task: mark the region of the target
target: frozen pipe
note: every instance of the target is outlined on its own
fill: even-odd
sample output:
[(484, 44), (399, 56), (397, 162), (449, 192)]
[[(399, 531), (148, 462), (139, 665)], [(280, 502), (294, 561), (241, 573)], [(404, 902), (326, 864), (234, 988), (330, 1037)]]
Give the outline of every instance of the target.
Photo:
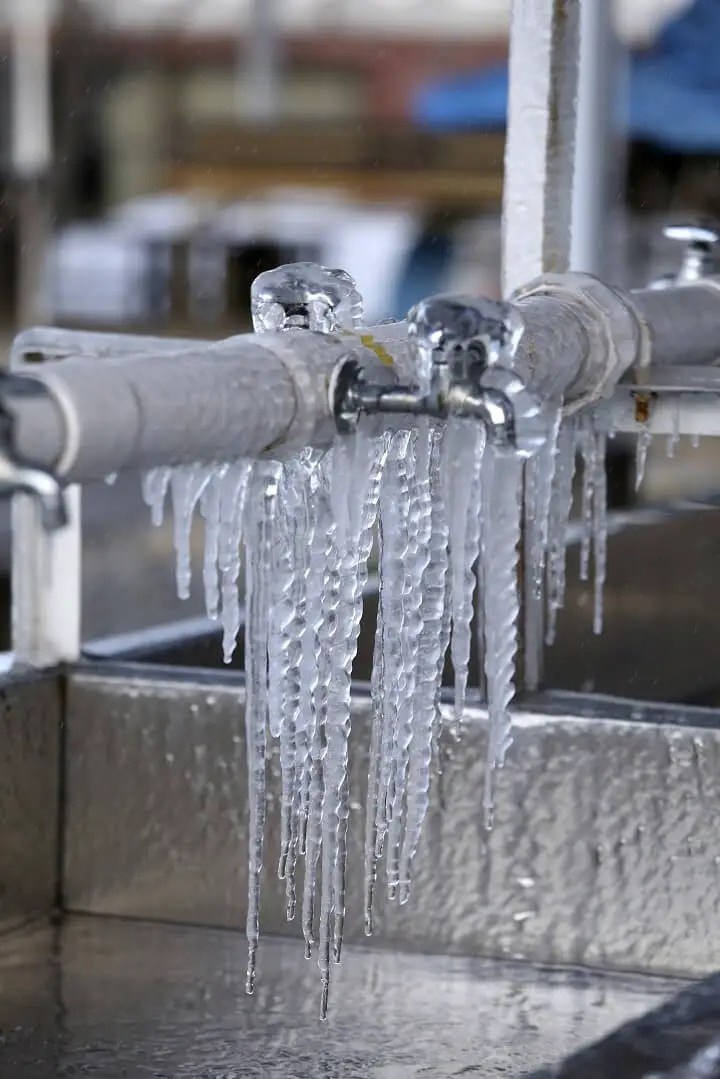
[[(337, 365), (352, 349), (373, 381), (408, 381), (410, 369), (406, 324), (399, 322), (339, 336), (313, 334), (303, 330), (236, 337), (222, 343), (177, 351), (117, 356), (98, 362), (87, 357), (27, 366), (28, 373), (45, 384), (49, 396), (28, 403), (24, 396), (10, 402), (16, 413), (15, 445), (25, 461), (39, 467), (52, 467), (67, 482), (83, 482), (125, 469), (141, 469), (196, 460), (221, 460), (277, 454), (308, 444), (328, 444), (334, 431), (329, 401), (330, 380)], [(540, 283), (535, 292), (517, 301), (527, 327), (515, 358), (515, 367), (530, 389), (539, 396), (581, 403), (609, 394), (626, 369), (646, 357), (642, 339), (653, 342), (653, 359), (662, 364), (711, 364), (720, 352), (720, 289), (706, 285), (622, 295), (588, 278), (598, 293)]]
[(84, 357), (100, 359), (120, 355), (153, 353), (163, 351), (173, 352), (202, 346), (208, 342), (190, 338), (166, 338), (157, 336), (71, 330), (52, 327), (38, 327), (25, 330), (17, 335), (12, 344), (10, 356), (10, 367), (14, 368), (23, 363), (66, 359), (72, 357)]

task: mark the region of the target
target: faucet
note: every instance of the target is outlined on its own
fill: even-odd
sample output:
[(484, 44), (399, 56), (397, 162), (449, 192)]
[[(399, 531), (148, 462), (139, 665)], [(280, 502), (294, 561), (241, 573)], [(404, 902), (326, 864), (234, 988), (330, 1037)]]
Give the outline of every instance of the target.
[(485, 424), (488, 440), (499, 449), (506, 449), (525, 457), (534, 455), (547, 441), (548, 422), (543, 404), (528, 389), (513, 368), (515, 354), (525, 328), (518, 309), (505, 303), (439, 294), (423, 301), (408, 313), (408, 332), (415, 377), (413, 383), (386, 386), (368, 380), (362, 366), (352, 352), (336, 372), (332, 404), (338, 430), (343, 434), (356, 430), (361, 414), (404, 414), (446, 420), (451, 417), (475, 419)]
[(13, 401), (20, 397), (25, 398), (43, 396), (46, 392), (41, 382), (15, 374), (0, 373), (0, 494), (6, 496), (21, 493), (31, 496), (39, 505), (41, 525), (48, 534), (67, 526), (68, 516), (62, 486), (51, 469), (39, 469), (23, 459), (16, 446)]

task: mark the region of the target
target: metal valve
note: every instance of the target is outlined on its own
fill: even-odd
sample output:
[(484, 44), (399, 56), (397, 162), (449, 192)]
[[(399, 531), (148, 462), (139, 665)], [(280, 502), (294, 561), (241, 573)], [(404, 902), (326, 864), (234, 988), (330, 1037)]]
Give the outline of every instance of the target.
[(331, 401), (338, 431), (347, 432), (355, 430), (361, 414), (387, 414), (423, 416), (444, 420), (453, 417), (475, 419), (484, 424), (488, 438), (498, 449), (507, 449), (522, 456), (533, 456), (546, 441), (549, 424), (542, 406), (527, 389), (512, 367), (514, 355), (524, 328), (518, 312), (511, 305), (462, 297), (436, 296), (424, 301), (410, 312), (408, 333), (415, 364), (415, 384), (386, 386), (369, 382), (356, 355), (351, 353), (336, 372), (331, 389)]
[(684, 245), (684, 252), (680, 268), (677, 274), (668, 274), (652, 282), (650, 287), (654, 289), (663, 289), (682, 284), (688, 284), (702, 279), (714, 271), (717, 259), (716, 246), (720, 240), (720, 229), (716, 226), (706, 223), (702, 224), (672, 225), (664, 228), (663, 235), (668, 239)]
[(61, 484), (51, 472), (39, 469), (22, 460), (16, 449), (14, 433), (15, 420), (12, 405), (13, 398), (34, 396), (45, 393), (45, 389), (38, 381), (13, 374), (0, 373), (0, 496), (10, 496), (17, 493), (28, 494), (38, 502), (42, 527), (48, 532), (54, 532), (66, 526), (68, 522), (67, 509)]

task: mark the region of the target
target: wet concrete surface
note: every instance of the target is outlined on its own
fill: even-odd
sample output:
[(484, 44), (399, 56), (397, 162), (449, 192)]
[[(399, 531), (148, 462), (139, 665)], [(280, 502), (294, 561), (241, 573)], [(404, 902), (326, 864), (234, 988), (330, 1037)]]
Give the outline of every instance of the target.
[(678, 983), (657, 979), (537, 970), (527, 966), (403, 954), (348, 947), (333, 981), (330, 1022), (319, 1023), (319, 975), (316, 962), (305, 960), (298, 940), (262, 939), (256, 993), (251, 999), (244, 994), (246, 946), (240, 933), (76, 917), (57, 930), (42, 928), (0, 940), (0, 1075), (20, 1079), (92, 1076), (101, 1079), (234, 1079), (276, 1076), (280, 1079), (446, 1079), (459, 1076), (520, 1075), (561, 1058), (657, 1006), (677, 989)]

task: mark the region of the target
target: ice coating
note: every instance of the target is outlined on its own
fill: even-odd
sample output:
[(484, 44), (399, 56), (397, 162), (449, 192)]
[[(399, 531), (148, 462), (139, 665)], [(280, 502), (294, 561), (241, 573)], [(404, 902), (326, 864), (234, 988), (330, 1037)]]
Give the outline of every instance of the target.
[(251, 291), (251, 312), (256, 330), (283, 330), (295, 327), (309, 328), (317, 332), (331, 333), (341, 328), (350, 328), (361, 325), (363, 311), (362, 298), (352, 278), (342, 270), (323, 267), (309, 263), (300, 263), (279, 267), (259, 275), (253, 283)]
[[(388, 896), (406, 904), (411, 895), (413, 866), (430, 804), (432, 770), (443, 726), (439, 695), (448, 649), (455, 667), (455, 715), (462, 716), (467, 686), (477, 573), (479, 648), (487, 685), (489, 729), (486, 788), (480, 802), (490, 825), (494, 806), (493, 776), (509, 749), (520, 607), (518, 569), (521, 528), (525, 521), (525, 598), (534, 601), (534, 644), (526, 638), (526, 671), (533, 654), (538, 662), (528, 681), (538, 683), (545, 605), (549, 640), (565, 594), (565, 553), (577, 449), (583, 458), (584, 569), (593, 558), (596, 633), (601, 625), (607, 541), (604, 426), (589, 419), (561, 419), (561, 401), (548, 408), (547, 442), (527, 462), (480, 417), (407, 416), (378, 438), (376, 426), (338, 437), (329, 452), (307, 448), (282, 461), (233, 461), (156, 470), (143, 478), (143, 494), (159, 524), (168, 490), (172, 494), (180, 592), (188, 594), (190, 582), (190, 527), (198, 504), (205, 524), (203, 579), (208, 614), (222, 622), (225, 660), (230, 661), (241, 624), (241, 549), (245, 566), (245, 710), (249, 797), (248, 992), (253, 990), (260, 926), (260, 885), (264, 848), (266, 762), (270, 744), (278, 742), (280, 767), (279, 876), (284, 879), (287, 917), (300, 919), (307, 955), (315, 954), (320, 970), (322, 1018), (327, 1014), (333, 963), (340, 961), (345, 927), (347, 842), (351, 808), (347, 757), (351, 736), (370, 740), (365, 820), (364, 883), (365, 932), (371, 933), (381, 857)], [(442, 298), (423, 307), (427, 335), (416, 330), (411, 349), (416, 385), (430, 395), (443, 365), (509, 366), (520, 329), (515, 321), (504, 324), (503, 306)], [(336, 333), (362, 325), (362, 302), (352, 279), (341, 272), (302, 264), (261, 275), (252, 290), (253, 322), (258, 333), (295, 327)], [(380, 595), (371, 684), (370, 729), (351, 731), (351, 673), (358, 640), (369, 560), (378, 536)], [(449, 312), (448, 333), (439, 332)]]

